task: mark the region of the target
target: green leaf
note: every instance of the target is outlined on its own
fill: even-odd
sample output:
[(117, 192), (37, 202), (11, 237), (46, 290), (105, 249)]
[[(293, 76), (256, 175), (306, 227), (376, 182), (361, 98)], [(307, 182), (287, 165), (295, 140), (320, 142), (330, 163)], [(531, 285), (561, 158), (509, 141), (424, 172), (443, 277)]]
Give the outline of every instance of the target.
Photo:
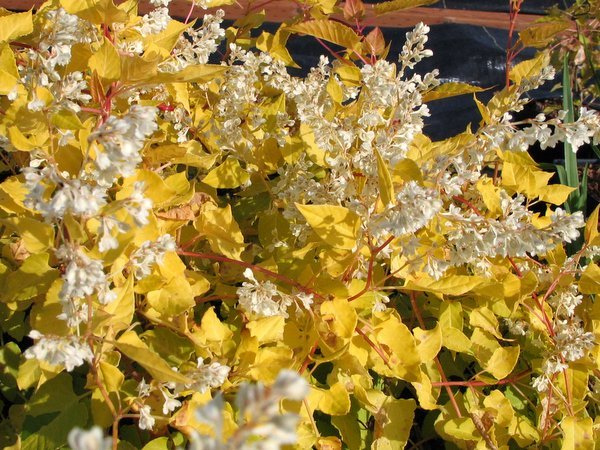
[(154, 329), (144, 332), (142, 336), (144, 340), (151, 350), (156, 352), (162, 357), (172, 366), (178, 367), (183, 363), (190, 360), (191, 355), (194, 353), (194, 347), (191, 341), (185, 337), (179, 335), (167, 328), (154, 328)]
[(143, 450), (169, 450), (169, 438), (164, 436), (152, 440), (141, 449)]
[(285, 31), (308, 35), (333, 43), (350, 50), (356, 50), (360, 46), (361, 38), (355, 33), (353, 29), (341, 23), (324, 19), (318, 19), (296, 24), (286, 28)]
[(14, 40), (18, 38), (29, 34), (33, 32), (33, 21), (32, 10), (26, 12), (11, 14), (0, 17), (0, 42)]
[(352, 251), (356, 249), (360, 228), (360, 218), (357, 214), (342, 206), (326, 205), (303, 205), (296, 203), (297, 208), (320, 239), (332, 247)]
[(374, 9), (375, 13), (380, 15), (395, 11), (429, 5), (433, 4), (438, 2), (440, 0), (394, 0), (375, 4)]
[(121, 335), (115, 344), (120, 351), (129, 358), (136, 362), (145, 369), (156, 380), (160, 382), (173, 382), (185, 384), (191, 384), (192, 380), (185, 376), (172, 370), (168, 363), (155, 352), (149, 349), (147, 345), (142, 341), (134, 331), (127, 331)]
[[(571, 88), (571, 83), (569, 69), (568, 52), (563, 59), (563, 79), (562, 83), (563, 103), (563, 108), (567, 113), (563, 123), (571, 123), (575, 121), (573, 100)], [(568, 142), (564, 142), (564, 149), (565, 167), (567, 178), (566, 186), (577, 188), (579, 187), (579, 181), (577, 167), (577, 159), (576, 155), (573, 151), (572, 147)]]
[[(78, 427), (82, 428), (86, 426), (88, 419), (88, 407), (87, 402), (81, 402), (67, 407), (63, 404), (61, 410), (52, 420), (24, 439), (20, 448), (22, 450), (36, 450), (61, 448), (67, 444), (67, 437), (69, 433), (73, 428)], [(28, 423), (26, 419), (24, 427)]]

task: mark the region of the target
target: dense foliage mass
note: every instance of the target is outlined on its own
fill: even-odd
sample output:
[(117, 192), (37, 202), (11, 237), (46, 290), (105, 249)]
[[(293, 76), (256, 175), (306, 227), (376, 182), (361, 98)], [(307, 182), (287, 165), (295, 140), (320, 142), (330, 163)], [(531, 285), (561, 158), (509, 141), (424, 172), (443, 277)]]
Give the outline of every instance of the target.
[[(567, 202), (578, 187), (548, 183), (553, 174), (543, 171), (526, 152), (534, 144), (548, 149), (563, 141), (571, 151), (600, 140), (600, 115), (586, 107), (515, 120), (527, 101), (526, 92), (556, 77), (547, 51), (510, 69), (507, 86), (485, 104), (474, 97), (483, 119), (453, 138), (432, 142), (422, 130), (428, 102), (455, 95), (480, 92), (480, 88), (459, 83), (439, 84), (436, 71), (418, 76), (413, 67), (429, 55), (426, 24), (409, 31), (401, 55), (389, 55), (380, 29), (366, 30), (361, 23), (365, 6), (358, 0), (343, 5), (344, 21), (328, 18), (342, 7), (334, 1), (301, 0), (298, 14), (273, 33), (259, 30), (265, 15), (257, 7), (225, 30), (221, 11), (195, 22), (171, 19), (167, 0), (150, 0), (155, 9), (140, 17), (136, 0), (49, 0), (34, 13), (0, 12), (0, 138), (3, 178), (0, 187), (0, 326), (2, 330), (0, 447), (17, 449), (269, 449), (290, 445), (300, 449), (395, 449), (436, 445), (494, 449), (536, 446), (591, 449), (600, 438), (598, 413), (600, 308), (594, 297), (600, 292), (598, 209), (587, 220)], [(329, 54), (304, 76), (292, 76), (288, 68), (296, 66), (285, 45), (289, 37), (318, 40)], [(377, 13), (432, 2), (397, 0), (377, 6)]]

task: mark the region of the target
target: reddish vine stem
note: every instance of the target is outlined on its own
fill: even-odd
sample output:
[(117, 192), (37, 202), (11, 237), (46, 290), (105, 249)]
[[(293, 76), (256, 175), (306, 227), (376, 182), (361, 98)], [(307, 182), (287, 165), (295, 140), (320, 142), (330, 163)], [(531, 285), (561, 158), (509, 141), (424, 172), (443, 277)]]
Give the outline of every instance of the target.
[(367, 275), (367, 279), (364, 288), (356, 294), (350, 297), (348, 300), (350, 302), (358, 298), (368, 291), (371, 287), (372, 283), (373, 270), (376, 256), (388, 245), (391, 243), (395, 236), (390, 236), (384, 243), (377, 247), (371, 249), (371, 254), (369, 258), (369, 263)]
[(316, 351), (318, 347), (318, 339), (313, 345), (304, 360), (298, 372), (301, 376), (307, 368), (311, 361), (312, 357)]
[(515, 271), (516, 274), (519, 279), (523, 278), (523, 275), (521, 271), (516, 264), (512, 258), (513, 257), (507, 256), (508, 260)]
[(392, 369), (389, 359), (389, 357), (376, 343), (371, 340), (361, 328), (357, 326), (355, 330), (367, 343), (382, 359), (387, 366)]
[[(462, 414), (458, 405), (455, 398), (444, 371), (440, 361), (437, 355), (434, 359), (437, 369), (444, 384), (443, 386), (448, 394), (450, 401), (457, 415), (457, 417), (461, 418)], [(426, 327), (423, 317), (416, 301), (416, 294), (413, 290), (409, 295), (413, 311), (419, 323), (420, 327), (425, 331)]]
[(527, 369), (511, 377), (500, 380), (494, 384), (490, 384), (480, 380), (464, 381), (431, 382), (431, 385), (435, 387), (457, 386), (462, 387), (476, 387), (499, 386), (508, 384), (512, 384), (521, 379), (524, 378), (532, 373), (532, 369)]
[(327, 50), (332, 56), (341, 62), (346, 65), (351, 65), (353, 64), (349, 61), (345, 59), (337, 52), (330, 47), (324, 42), (319, 38), (315, 37), (315, 38), (321, 46)]
[(270, 277), (294, 287), (303, 292), (308, 293), (322, 300), (326, 299), (322, 295), (310, 288), (304, 285), (283, 275), (257, 265), (219, 255), (208, 253), (202, 253), (180, 250), (176, 253), (183, 256), (188, 256), (197, 258), (201, 258), (238, 265), (247, 268), (260, 272)]
[(510, 0), (509, 25), (507, 44), (505, 76), (505, 85), (507, 90), (510, 86), (510, 70), (512, 62), (519, 52), (516, 49), (516, 44), (513, 43), (513, 38), (517, 20), (523, 0)]
[(469, 207), (469, 208), (479, 216), (483, 216), (482, 212), (475, 206), (469, 201), (463, 197), (458, 195), (456, 195), (452, 197), (453, 199), (462, 203)]

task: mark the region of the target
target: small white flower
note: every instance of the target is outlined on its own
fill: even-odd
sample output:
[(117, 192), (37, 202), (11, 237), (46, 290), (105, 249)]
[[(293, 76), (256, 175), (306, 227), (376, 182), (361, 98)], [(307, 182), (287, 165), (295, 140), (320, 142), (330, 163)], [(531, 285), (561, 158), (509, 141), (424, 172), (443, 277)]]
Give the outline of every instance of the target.
[(152, 385), (146, 383), (144, 378), (142, 378), (142, 379), (139, 383), (136, 389), (140, 398), (148, 397), (151, 393), (152, 389)]
[(84, 430), (78, 427), (75, 428), (70, 431), (68, 437), (68, 443), (72, 450), (109, 450), (112, 446), (112, 439), (109, 437), (105, 437), (101, 427), (95, 426), (88, 430)]
[(135, 251), (130, 255), (130, 262), (134, 270), (134, 274), (137, 279), (142, 279), (151, 274), (153, 266), (161, 263), (164, 257), (165, 253), (175, 251), (177, 247), (175, 240), (171, 235), (166, 234), (154, 241), (146, 241)]
[(544, 374), (533, 379), (531, 384), (534, 389), (541, 393), (547, 391), (549, 386), (549, 380)]
[(36, 97), (27, 104), (27, 108), (31, 111), (34, 112), (40, 111), (46, 106), (44, 101)]
[(279, 374), (272, 387), (272, 391), (274, 395), (278, 395), (279, 397), (298, 401), (303, 400), (309, 392), (309, 386), (306, 380), (295, 371), (284, 369)]
[(94, 356), (88, 344), (75, 336), (60, 337), (56, 336), (44, 336), (39, 331), (33, 330), (28, 334), (30, 338), (36, 341), (34, 345), (24, 352), (25, 359), (36, 359), (40, 361), (44, 361), (52, 365), (63, 366), (69, 372), (75, 368), (82, 365), (86, 362), (91, 363)]
[(155, 9), (144, 15), (141, 19), (141, 25), (134, 27), (144, 37), (151, 35), (157, 34), (166, 29), (170, 21), (172, 20), (169, 14), (169, 10), (166, 6)]
[(145, 430), (152, 430), (154, 426), (155, 422), (155, 418), (151, 414), (151, 407), (148, 405), (144, 405), (139, 408), (139, 416), (140, 414), (138, 425), (140, 429)]
[(161, 389), (161, 392), (164, 398), (164, 401), (162, 411), (165, 416), (181, 406), (181, 402), (174, 397), (169, 391), (165, 389)]
[(209, 364), (204, 364), (203, 358), (198, 358), (197, 363), (197, 369), (191, 372), (186, 373), (186, 375), (195, 381), (191, 384), (186, 386), (187, 388), (197, 390), (201, 393), (204, 393), (207, 389), (220, 387), (227, 379), (231, 369), (229, 366), (223, 365), (217, 362), (213, 362)]
[(269, 317), (279, 315), (284, 317), (288, 317), (287, 308), (293, 303), (293, 299), (289, 295), (279, 292), (276, 285), (269, 281), (259, 282), (254, 276), (252, 270), (248, 268), (244, 272), (244, 276), (251, 282), (243, 282), (241, 286), (237, 290), (239, 304), (244, 311), (258, 318), (265, 317)]

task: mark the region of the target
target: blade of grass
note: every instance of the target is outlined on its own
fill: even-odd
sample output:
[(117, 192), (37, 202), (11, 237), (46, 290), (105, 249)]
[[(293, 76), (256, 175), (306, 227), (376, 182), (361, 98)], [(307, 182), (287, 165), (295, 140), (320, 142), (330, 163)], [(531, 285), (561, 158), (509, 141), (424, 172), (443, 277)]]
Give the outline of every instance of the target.
[[(577, 168), (577, 159), (576, 155), (573, 151), (572, 147), (568, 142), (564, 142), (564, 153), (566, 177), (566, 186), (577, 188), (570, 195), (567, 201), (570, 205), (574, 207), (578, 201), (580, 193), (579, 188), (579, 178)], [(565, 123), (571, 123), (575, 121), (569, 69), (568, 53), (563, 60), (563, 80), (562, 84), (563, 104), (563, 108), (566, 112)]]

